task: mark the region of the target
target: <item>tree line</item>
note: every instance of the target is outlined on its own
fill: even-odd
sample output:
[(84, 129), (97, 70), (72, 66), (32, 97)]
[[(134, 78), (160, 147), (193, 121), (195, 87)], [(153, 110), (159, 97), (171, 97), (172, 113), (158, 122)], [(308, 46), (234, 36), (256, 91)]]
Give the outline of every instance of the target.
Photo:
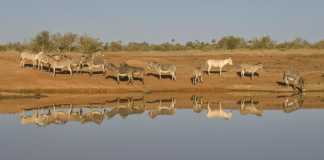
[(209, 51), (214, 50), (222, 50), (245, 49), (278, 49), (282, 50), (291, 49), (312, 48), (317, 49), (324, 49), (324, 39), (317, 42), (311, 43), (301, 38), (297, 38), (291, 41), (279, 42), (274, 41), (270, 36), (264, 36), (247, 40), (241, 37), (235, 36), (227, 36), (223, 37), (218, 40), (214, 39), (209, 42), (199, 41), (189, 41), (185, 43), (179, 43), (172, 39), (171, 41), (158, 44), (152, 44), (145, 42), (130, 42), (125, 44), (120, 41), (104, 42), (97, 38), (92, 37), (88, 35), (80, 35), (69, 32), (61, 34), (62, 33), (51, 33), (47, 31), (40, 32), (28, 42), (19, 42), (0, 44), (0, 51), (15, 50), (20, 52), (25, 50), (29, 50), (35, 52), (43, 51), (46, 52), (55, 52), (62, 53), (71, 51), (76, 52), (91, 53), (99, 51), (148, 51), (172, 51), (195, 50)]

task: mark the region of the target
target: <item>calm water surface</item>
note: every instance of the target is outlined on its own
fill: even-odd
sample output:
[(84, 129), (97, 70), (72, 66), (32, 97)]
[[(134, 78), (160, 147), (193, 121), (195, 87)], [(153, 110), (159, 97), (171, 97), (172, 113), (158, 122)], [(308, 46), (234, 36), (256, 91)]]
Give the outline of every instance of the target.
[[(106, 117), (100, 123), (72, 121), (56, 124), (50, 124), (43, 126), (32, 124), (23, 125), (21, 121), (21, 113), (0, 115), (0, 149), (1, 159), (7, 160), (11, 159), (38, 160), (48, 159), (50, 160), (67, 159), (71, 160), (90, 159), (199, 159), (262, 159), (324, 159), (324, 109), (301, 109), (287, 114), (281, 110), (265, 110), (263, 116), (247, 115), (242, 115), (239, 110), (233, 110), (231, 119), (221, 118), (211, 118), (206, 117), (208, 110), (204, 109), (199, 114), (190, 109), (177, 109), (176, 114), (168, 115), (159, 115), (153, 118), (147, 110), (143, 113), (125, 116), (117, 114), (110, 118)], [(30, 115), (32, 111), (27, 111), (26, 115)], [(84, 108), (83, 115), (88, 111)], [(223, 110), (230, 114), (229, 109)], [(62, 111), (70, 112), (68, 108)], [(73, 112), (80, 111), (75, 108)], [(44, 109), (42, 113), (48, 113)], [(53, 110), (49, 109), (52, 115)]]

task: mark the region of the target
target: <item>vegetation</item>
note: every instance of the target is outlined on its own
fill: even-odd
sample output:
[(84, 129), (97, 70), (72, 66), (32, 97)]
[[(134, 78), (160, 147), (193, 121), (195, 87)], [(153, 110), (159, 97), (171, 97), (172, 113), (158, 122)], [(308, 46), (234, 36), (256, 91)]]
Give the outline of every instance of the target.
[(173, 37), (170, 42), (166, 42), (158, 44), (152, 44), (145, 42), (130, 42), (125, 44), (121, 41), (103, 42), (96, 38), (94, 38), (88, 35), (78, 35), (70, 32), (62, 34), (57, 32), (53, 34), (47, 31), (42, 31), (28, 42), (24, 43), (19, 42), (3, 44), (0, 44), (0, 51), (13, 50), (19, 51), (28, 50), (35, 52), (43, 51), (44, 52), (56, 52), (61, 53), (74, 51), (79, 52), (87, 53), (91, 54), (100, 50), (117, 52), (120, 51), (171, 51), (194, 50), (201, 50), (205, 51), (216, 50), (250, 49), (296, 49), (305, 48), (324, 49), (324, 40), (312, 43), (309, 42), (301, 38), (297, 38), (291, 41), (279, 42), (274, 41), (270, 36), (257, 37), (250, 40), (247, 40), (241, 37), (231, 36), (227, 36), (223, 37), (218, 40), (214, 39), (210, 42), (198, 41), (191, 41), (184, 43), (178, 43)]
[(82, 35), (84, 36), (79, 37), (79, 50), (84, 53), (89, 53), (87, 54), (91, 53), (98, 52), (96, 51), (102, 50), (103, 44), (102, 46), (102, 42), (101, 42), (97, 39), (91, 37), (87, 35)]

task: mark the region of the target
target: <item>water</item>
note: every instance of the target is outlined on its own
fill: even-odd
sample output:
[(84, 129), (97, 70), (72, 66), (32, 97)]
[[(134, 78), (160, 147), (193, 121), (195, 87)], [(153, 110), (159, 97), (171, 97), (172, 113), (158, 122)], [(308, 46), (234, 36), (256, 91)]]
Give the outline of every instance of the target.
[[(95, 107), (91, 105), (79, 106), (73, 106), (73, 113), (78, 113), (81, 107), (83, 116), (92, 111), (96, 113), (104, 113), (104, 119), (95, 118), (86, 122), (80, 120), (70, 121), (61, 116), (60, 121), (53, 121), (42, 126), (31, 123), (23, 125), (21, 121), (21, 115), (30, 116), (37, 111), (39, 115), (54, 114), (53, 107), (40, 107), (44, 109), (25, 110), (25, 113), (0, 114), (0, 149), (1, 159), (17, 159), (36, 160), (47, 159), (51, 160), (66, 159), (156, 159), (257, 159), (324, 159), (324, 129), (323, 125), (324, 119), (324, 111), (319, 107), (303, 107), (286, 114), (280, 105), (276, 107), (280, 109), (266, 109), (275, 107), (259, 106), (263, 104), (260, 100), (256, 106), (263, 109), (262, 116), (250, 115), (243, 115), (240, 110), (240, 104), (230, 106), (227, 102), (222, 102), (222, 111), (233, 114), (228, 120), (221, 118), (207, 118), (208, 109), (205, 102), (200, 113), (193, 112), (192, 106), (177, 106), (191, 102), (189, 99), (184, 101), (178, 99), (175, 104), (176, 112), (170, 112), (165, 111), (156, 116), (149, 116), (156, 108), (147, 109), (136, 114), (121, 109), (116, 112), (110, 107)], [(55, 112), (70, 113), (71, 109), (68, 105), (63, 106), (57, 105)], [(173, 100), (161, 103), (165, 106), (170, 106)], [(218, 111), (218, 102), (211, 109)], [(309, 105), (306, 99), (303, 105)], [(159, 101), (151, 103), (159, 105)], [(129, 104), (127, 101), (119, 104)]]

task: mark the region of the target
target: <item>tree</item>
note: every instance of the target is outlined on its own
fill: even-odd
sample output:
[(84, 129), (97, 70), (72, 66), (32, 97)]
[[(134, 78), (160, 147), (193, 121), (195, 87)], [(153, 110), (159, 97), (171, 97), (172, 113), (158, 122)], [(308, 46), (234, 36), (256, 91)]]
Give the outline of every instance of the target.
[(124, 48), (122, 46), (122, 42), (120, 41), (114, 41), (110, 43), (110, 47), (111, 51), (120, 51)]
[(301, 38), (297, 38), (295, 39), (290, 43), (291, 47), (290, 48), (298, 49), (301, 48), (308, 48), (310, 47), (310, 43), (305, 40)]
[(257, 49), (270, 49), (275, 47), (275, 43), (271, 38), (270, 36), (264, 36), (260, 38), (256, 38), (250, 41), (249, 42), (248, 46), (250, 47), (248, 48)]
[(63, 35), (64, 48), (69, 52), (71, 52), (72, 48), (77, 45), (75, 44), (77, 43), (75, 43), (78, 36), (76, 36), (78, 35), (70, 32), (66, 33)]
[(277, 45), (276, 47), (282, 49), (295, 49), (306, 48), (310, 48), (311, 46), (311, 44), (305, 40), (301, 38), (297, 38), (291, 41), (285, 42), (284, 42)]
[(315, 48), (320, 49), (324, 49), (324, 40), (322, 40), (317, 42), (312, 46)]
[(51, 51), (53, 46), (52, 45), (51, 41), (50, 40), (50, 35), (48, 31), (43, 31), (39, 33), (38, 33), (34, 39), (32, 39), (31, 46), (30, 44), (32, 50), (38, 52), (40, 51), (47, 52)]
[(70, 52), (71, 52), (72, 48), (77, 44), (75, 44), (77, 36), (77, 35), (70, 32), (66, 33), (65, 33), (62, 35), (59, 33), (51, 35), (51, 40), (53, 44), (54, 48), (60, 52), (65, 52), (63, 51)]
[(242, 48), (246, 47), (246, 43), (244, 39), (240, 37), (230, 36), (226, 36), (224, 37), (220, 40), (218, 41), (217, 46), (220, 48), (233, 50), (232, 49)]
[(91, 37), (87, 35), (84, 35), (79, 38), (79, 44), (81, 52), (90, 54), (96, 52), (100, 50), (102, 50), (102, 42), (101, 42), (97, 39)]

